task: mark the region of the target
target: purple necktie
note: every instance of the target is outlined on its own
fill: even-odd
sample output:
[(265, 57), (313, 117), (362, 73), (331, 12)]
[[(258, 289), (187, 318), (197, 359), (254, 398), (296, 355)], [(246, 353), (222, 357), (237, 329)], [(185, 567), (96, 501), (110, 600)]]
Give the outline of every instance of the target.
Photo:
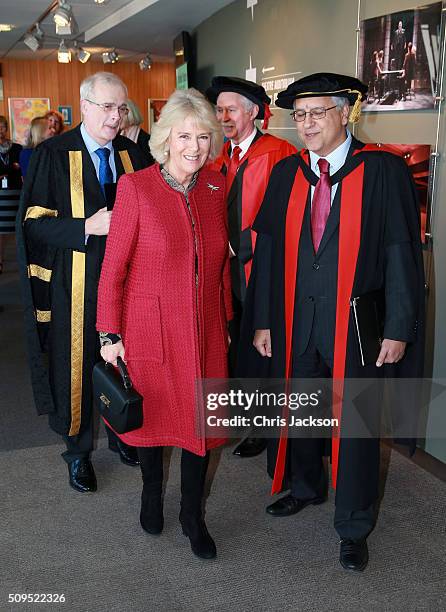
[(311, 225), (312, 237), (315, 253), (317, 253), (325, 228), (330, 211), (331, 199), (331, 185), (329, 173), (330, 164), (327, 160), (320, 158), (318, 162), (320, 173), (320, 177), (315, 189), (313, 196), (311, 212)]

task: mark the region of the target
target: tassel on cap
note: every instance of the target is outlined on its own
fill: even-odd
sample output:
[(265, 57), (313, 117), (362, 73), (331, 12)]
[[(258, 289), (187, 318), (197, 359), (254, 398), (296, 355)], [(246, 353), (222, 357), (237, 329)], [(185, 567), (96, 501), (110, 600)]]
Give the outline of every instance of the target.
[(356, 90), (352, 90), (351, 93), (355, 93), (357, 94), (357, 98), (350, 112), (349, 119), (350, 123), (354, 123), (358, 122), (361, 114), (361, 100), (362, 96), (361, 92), (360, 92)]
[(264, 103), (264, 117), (263, 121), (262, 128), (266, 130), (268, 129), (269, 121), (270, 117), (274, 116), (273, 115), (270, 110), (270, 108), (268, 104)]

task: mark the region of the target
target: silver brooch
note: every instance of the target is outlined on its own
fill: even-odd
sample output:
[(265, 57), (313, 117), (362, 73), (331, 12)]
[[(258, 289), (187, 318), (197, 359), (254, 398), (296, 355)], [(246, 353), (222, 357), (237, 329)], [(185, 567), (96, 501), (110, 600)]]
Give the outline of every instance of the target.
[(207, 186), (213, 191), (219, 190), (220, 188), (219, 186), (215, 186), (211, 184), (208, 183)]

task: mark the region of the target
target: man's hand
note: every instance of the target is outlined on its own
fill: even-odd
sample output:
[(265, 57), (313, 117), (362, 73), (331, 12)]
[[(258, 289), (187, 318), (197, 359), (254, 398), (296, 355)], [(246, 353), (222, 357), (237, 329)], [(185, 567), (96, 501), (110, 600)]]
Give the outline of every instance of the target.
[(272, 357), (271, 346), (271, 338), (270, 329), (260, 329), (255, 331), (254, 339), (253, 344), (259, 353), (263, 356)]
[(111, 211), (108, 211), (106, 207), (104, 207), (85, 220), (85, 235), (108, 235), (109, 231), (111, 216)]
[(381, 346), (381, 350), (378, 357), (376, 364), (377, 367), (381, 367), (385, 363), (396, 363), (402, 359), (404, 355), (406, 346), (406, 342), (387, 339), (384, 339)]
[(125, 350), (122, 341), (116, 343), (111, 345), (104, 345), (101, 349), (100, 353), (104, 361), (111, 363), (116, 366), (117, 364), (117, 358), (120, 357), (125, 361)]

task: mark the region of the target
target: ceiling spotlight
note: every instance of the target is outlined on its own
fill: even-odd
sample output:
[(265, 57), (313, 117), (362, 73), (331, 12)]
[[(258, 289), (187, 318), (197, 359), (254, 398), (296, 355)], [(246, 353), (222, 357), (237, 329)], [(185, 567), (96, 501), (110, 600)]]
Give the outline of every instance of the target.
[(61, 63), (70, 63), (71, 61), (71, 52), (65, 45), (64, 40), (62, 40), (59, 47), (58, 52), (58, 62)]
[(36, 36), (30, 33), (27, 33), (24, 37), (23, 41), (26, 46), (34, 52), (35, 52), (39, 49), (41, 45), (39, 40), (38, 40)]
[(24, 37), (24, 41), (25, 45), (29, 47), (35, 53), (41, 46), (44, 35), (43, 31), (40, 28), (39, 23), (37, 23), (34, 28), (33, 32), (26, 33)]
[(143, 71), (150, 70), (152, 66), (152, 62), (151, 58), (149, 54), (147, 54), (144, 58), (140, 60), (139, 65), (140, 70)]
[(92, 54), (88, 51), (82, 48), (78, 48), (77, 53), (77, 57), (78, 61), (82, 63), (86, 63), (90, 58)]
[(94, 0), (95, 3), (99, 5), (105, 4), (110, 0)]
[(67, 4), (65, 0), (59, 0), (59, 4), (58, 8), (54, 11), (53, 19), (56, 25), (61, 27), (66, 26), (69, 24), (72, 17), (72, 12), (71, 5)]
[(103, 62), (104, 64), (111, 63), (115, 63), (118, 61), (119, 57), (118, 52), (117, 54), (116, 50), (111, 50), (113, 51), (103, 52), (102, 54)]

